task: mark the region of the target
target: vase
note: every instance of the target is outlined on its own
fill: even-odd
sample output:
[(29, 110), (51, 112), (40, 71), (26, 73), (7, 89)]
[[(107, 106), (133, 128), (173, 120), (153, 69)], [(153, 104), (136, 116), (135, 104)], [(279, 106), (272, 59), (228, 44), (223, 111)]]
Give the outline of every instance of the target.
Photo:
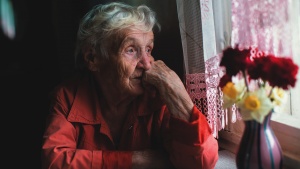
[(270, 125), (270, 119), (272, 115), (273, 111), (272, 111), (265, 117), (264, 122), (260, 123), (254, 120), (244, 121), (245, 127), (241, 140), (236, 156), (236, 164), (238, 169), (282, 169), (283, 164), (282, 163), (282, 150), (277, 138), (274, 133)]

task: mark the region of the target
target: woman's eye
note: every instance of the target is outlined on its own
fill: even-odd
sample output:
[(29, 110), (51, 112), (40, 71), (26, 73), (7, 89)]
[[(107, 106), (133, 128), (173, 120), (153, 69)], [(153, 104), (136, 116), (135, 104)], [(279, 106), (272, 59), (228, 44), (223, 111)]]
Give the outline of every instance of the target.
[(136, 50), (134, 48), (130, 47), (131, 48), (127, 48), (126, 51), (127, 54), (135, 54), (136, 52)]
[(146, 53), (151, 54), (152, 48), (146, 48)]

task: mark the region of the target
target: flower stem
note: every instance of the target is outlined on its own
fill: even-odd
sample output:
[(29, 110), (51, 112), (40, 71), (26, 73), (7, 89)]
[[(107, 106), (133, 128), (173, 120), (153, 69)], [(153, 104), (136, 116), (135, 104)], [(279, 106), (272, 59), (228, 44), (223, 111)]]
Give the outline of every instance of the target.
[(268, 96), (270, 99), (270, 97), (272, 94), (274, 87), (272, 87)]
[(247, 91), (248, 92), (249, 92), (249, 88), (247, 79), (246, 72), (244, 71), (242, 71), (244, 78), (245, 84)]

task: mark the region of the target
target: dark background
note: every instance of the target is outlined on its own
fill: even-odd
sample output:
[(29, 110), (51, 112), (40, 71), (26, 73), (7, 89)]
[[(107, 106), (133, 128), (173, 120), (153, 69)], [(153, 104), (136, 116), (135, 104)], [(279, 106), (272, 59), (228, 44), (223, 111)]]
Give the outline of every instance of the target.
[[(50, 1), (32, 0), (23, 1), (11, 0), (15, 11), (16, 27), (16, 37), (12, 40), (5, 36), (0, 28), (0, 86), (1, 130), (2, 160), (1, 165), (7, 168), (26, 168), (31, 169), (40, 168), (40, 156), (42, 137), (44, 126), (45, 118), (48, 112), (48, 94), (52, 88), (72, 72), (74, 68), (74, 59), (73, 54), (78, 23), (80, 19), (93, 4), (111, 2), (107, 0), (94, 1), (96, 0), (54, 0)], [(172, 0), (122, 0), (132, 5), (145, 4), (152, 8), (157, 14), (159, 22), (162, 26), (162, 30), (160, 34), (156, 35), (155, 46), (153, 53), (155, 59), (161, 59), (182, 78), (183, 76), (183, 64), (182, 49), (177, 14), (176, 1)]]

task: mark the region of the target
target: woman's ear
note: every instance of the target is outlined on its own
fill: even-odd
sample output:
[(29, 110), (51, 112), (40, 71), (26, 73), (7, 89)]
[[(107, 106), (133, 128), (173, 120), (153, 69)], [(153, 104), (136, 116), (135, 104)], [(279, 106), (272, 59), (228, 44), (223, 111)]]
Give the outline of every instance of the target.
[(98, 68), (99, 64), (98, 61), (99, 61), (96, 56), (95, 52), (94, 52), (91, 50), (86, 50), (88, 51), (84, 52), (84, 57), (83, 55), (85, 63), (86, 64), (88, 69), (91, 71), (98, 71), (99, 67)]

